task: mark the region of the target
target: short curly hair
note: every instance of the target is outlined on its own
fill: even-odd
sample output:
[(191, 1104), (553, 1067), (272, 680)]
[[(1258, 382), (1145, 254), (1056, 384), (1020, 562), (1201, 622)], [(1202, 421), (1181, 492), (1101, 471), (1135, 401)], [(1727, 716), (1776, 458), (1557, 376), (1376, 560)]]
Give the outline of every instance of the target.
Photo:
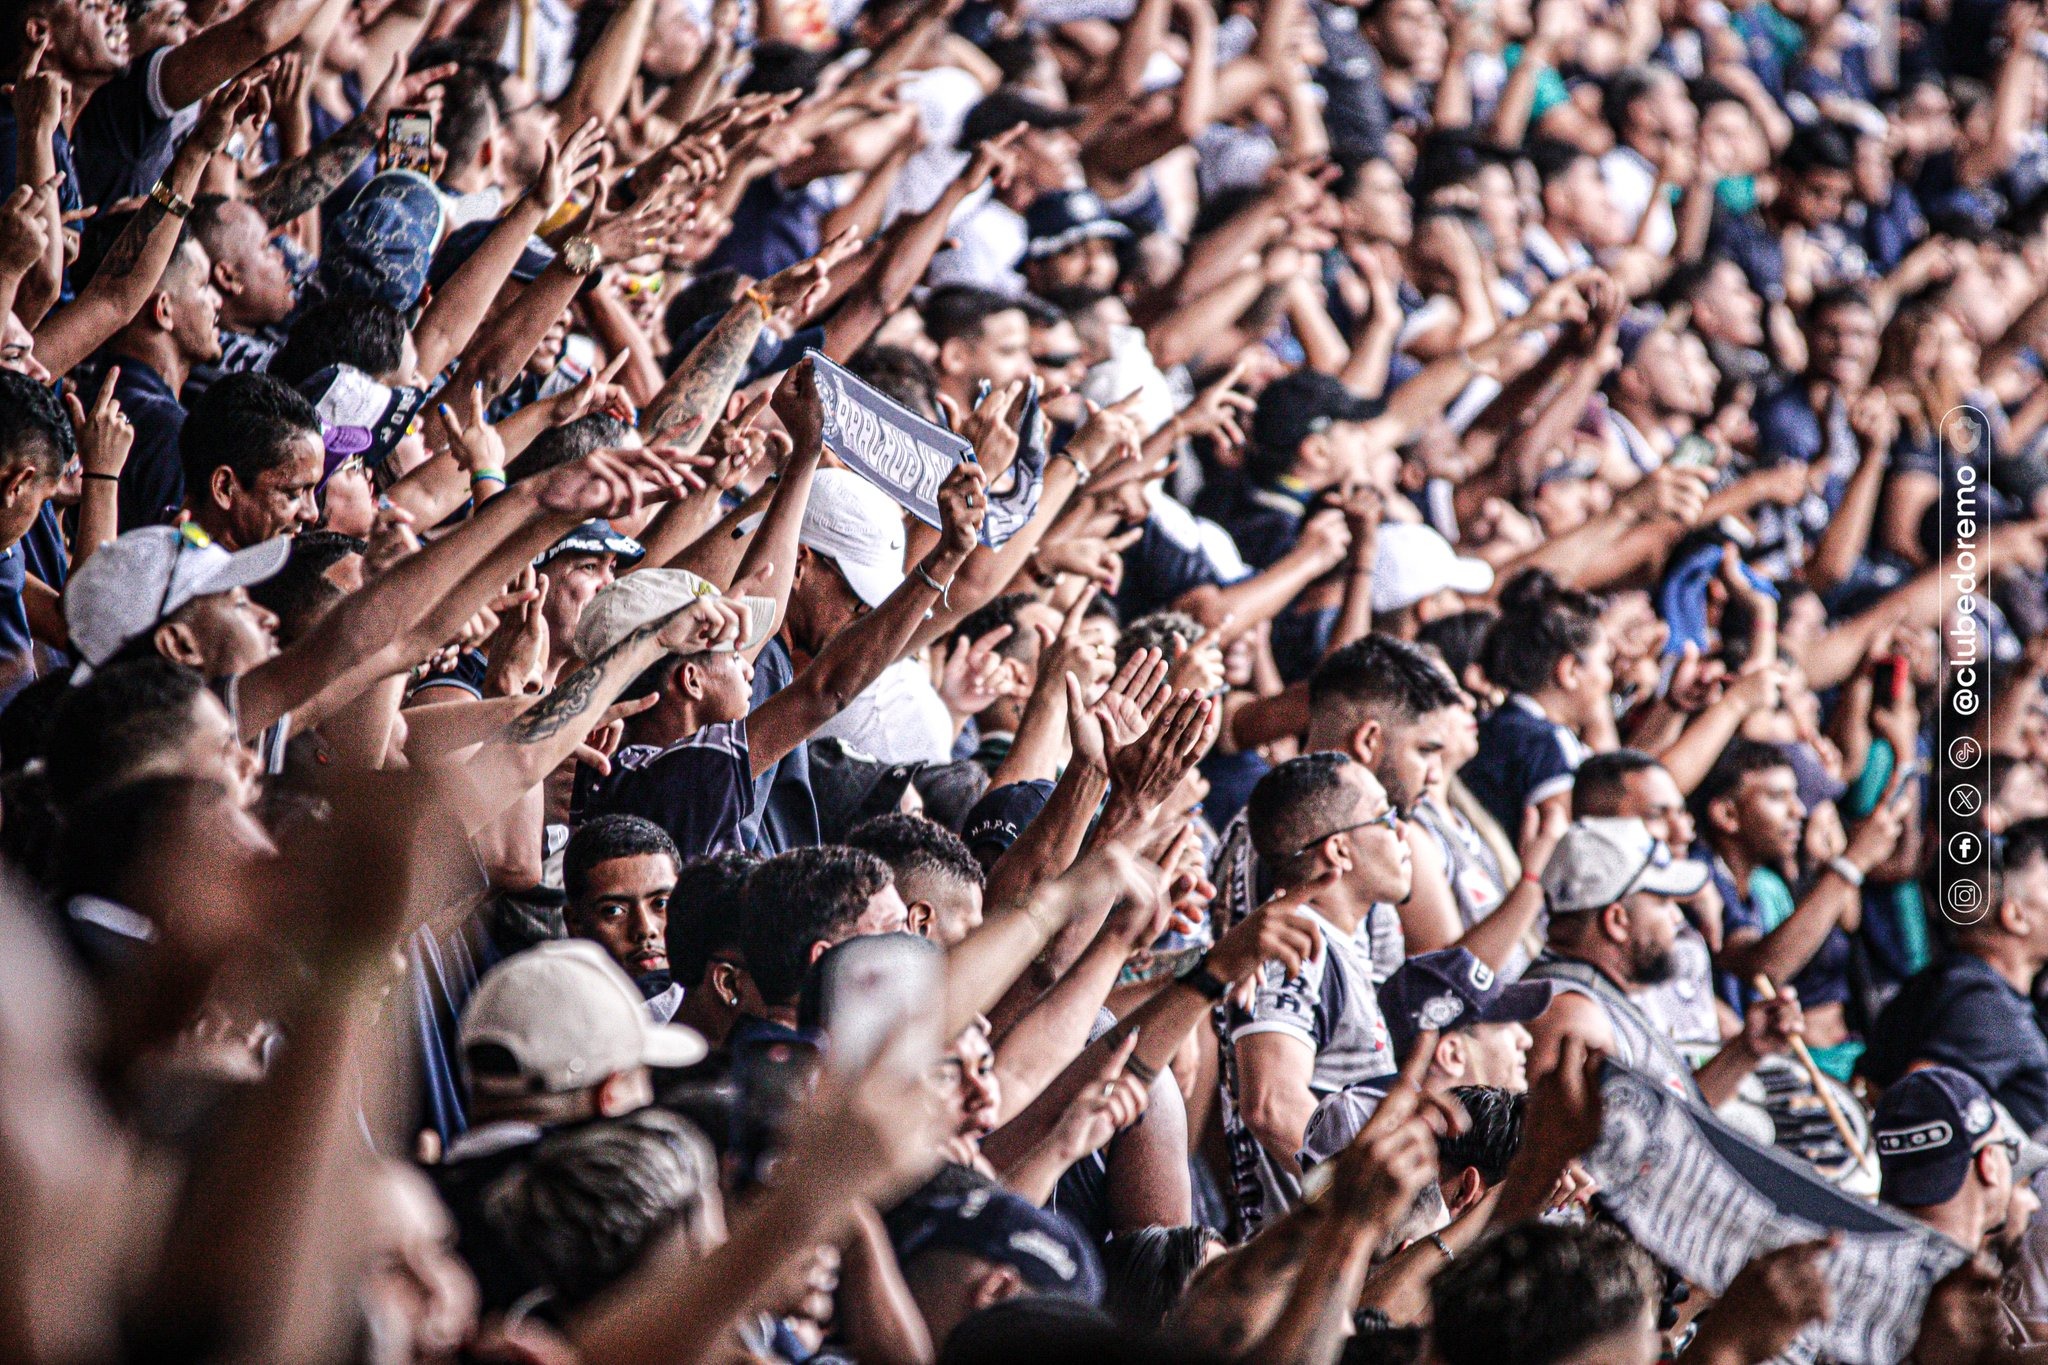
[(794, 849), (765, 860), (749, 877), (745, 897), (746, 909), (741, 941), (748, 971), (767, 1006), (788, 1005), (798, 998), (811, 963), (813, 946), (821, 941), (831, 946), (848, 938), (873, 897), (894, 883), (889, 866), (873, 853), (846, 847), (829, 845)]
[(1434, 1346), (1444, 1365), (1552, 1365), (1596, 1341), (1639, 1322), (1654, 1321), (1662, 1290), (1662, 1278), (1648, 1255), (1616, 1227), (1602, 1222), (1573, 1228), (1532, 1222), (1516, 1226), (1443, 1269), (1432, 1285)]

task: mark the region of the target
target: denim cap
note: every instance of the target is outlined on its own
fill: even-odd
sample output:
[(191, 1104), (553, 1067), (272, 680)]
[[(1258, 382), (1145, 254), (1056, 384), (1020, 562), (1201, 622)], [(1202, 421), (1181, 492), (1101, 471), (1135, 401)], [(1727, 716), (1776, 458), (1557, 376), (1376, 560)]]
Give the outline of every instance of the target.
[(417, 304), (428, 281), (429, 267), (445, 228), (445, 212), (439, 190), (426, 177), (409, 170), (390, 170), (373, 177), (348, 207), (335, 217), (327, 232), (321, 271), (330, 292), (371, 298), (404, 313)]

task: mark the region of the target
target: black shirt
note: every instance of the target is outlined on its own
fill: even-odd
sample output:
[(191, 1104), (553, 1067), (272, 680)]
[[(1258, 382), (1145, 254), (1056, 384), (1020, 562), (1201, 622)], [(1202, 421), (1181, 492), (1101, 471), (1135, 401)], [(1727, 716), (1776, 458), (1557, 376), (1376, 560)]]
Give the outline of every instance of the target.
[(1880, 1015), (1862, 1063), (1866, 1073), (1881, 1086), (1893, 1083), (1918, 1061), (1953, 1066), (1978, 1080), (2030, 1134), (2048, 1125), (2048, 1046), (2028, 1000), (1981, 958), (1967, 953), (1952, 953), (1910, 978)]
[(707, 725), (669, 746), (628, 745), (615, 754), (612, 774), (600, 782), (587, 803), (585, 818), (608, 813), (633, 814), (653, 821), (668, 832), (685, 860), (741, 846), (740, 827), (754, 812), (755, 786), (750, 770), (745, 719)]

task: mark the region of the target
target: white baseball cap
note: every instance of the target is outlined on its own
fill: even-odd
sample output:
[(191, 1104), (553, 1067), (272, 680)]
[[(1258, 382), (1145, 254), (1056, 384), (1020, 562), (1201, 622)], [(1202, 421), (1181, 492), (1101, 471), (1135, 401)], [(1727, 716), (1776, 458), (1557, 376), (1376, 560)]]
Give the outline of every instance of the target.
[(1677, 898), (1698, 892), (1710, 876), (1705, 862), (1674, 857), (1667, 845), (1653, 836), (1642, 819), (1625, 817), (1584, 817), (1572, 823), (1553, 852), (1540, 877), (1549, 910), (1553, 915), (1603, 909), (1640, 890)]
[(1449, 588), (1470, 595), (1486, 593), (1494, 583), (1493, 569), (1483, 560), (1458, 555), (1449, 542), (1433, 528), (1417, 523), (1387, 522), (1379, 527), (1372, 581), (1372, 608), (1376, 613), (1402, 610)]
[(129, 531), (94, 553), (68, 582), (61, 602), (73, 651), (82, 661), (71, 677), (79, 684), (131, 642), (193, 600), (261, 583), (285, 568), (292, 541), (283, 535), (232, 553), (214, 543), (198, 526), (188, 523), (183, 526), (152, 526)]
[(563, 1093), (595, 1086), (607, 1077), (642, 1067), (686, 1067), (703, 1059), (709, 1051), (703, 1036), (683, 1025), (655, 1023), (640, 990), (604, 949), (588, 939), (545, 942), (508, 958), (483, 976), (460, 1019), (459, 1042), (465, 1057), (479, 1045), (503, 1047), (517, 1064), (517, 1077), (469, 1076), (472, 1092), (504, 1096)]
[[(627, 574), (595, 594), (580, 616), (575, 642), (578, 655), (587, 661), (596, 659), (642, 625), (665, 618), (699, 597), (725, 597), (714, 584), (691, 571), (678, 569), (647, 569)], [(736, 646), (714, 652), (751, 649), (775, 630), (777, 607), (772, 597), (744, 596), (733, 600), (743, 607), (747, 618), (744, 634)]]
[(889, 495), (854, 472), (839, 468), (822, 468), (816, 471), (799, 534), (800, 544), (832, 560), (859, 598), (870, 607), (879, 607), (905, 579), (906, 536), (900, 507)]

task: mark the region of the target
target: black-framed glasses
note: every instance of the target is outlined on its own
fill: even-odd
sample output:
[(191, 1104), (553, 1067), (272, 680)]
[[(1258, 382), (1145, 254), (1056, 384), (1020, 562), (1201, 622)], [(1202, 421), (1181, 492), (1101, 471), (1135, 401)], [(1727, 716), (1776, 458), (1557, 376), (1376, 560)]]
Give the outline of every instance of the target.
[(1356, 823), (1328, 831), (1315, 837), (1291, 852), (1281, 856), (1279, 861), (1286, 862), (1300, 857), (1332, 837), (1374, 827), (1383, 827), (1398, 837), (1402, 827), (1402, 818), (1394, 808), (1390, 807), (1378, 815)]

